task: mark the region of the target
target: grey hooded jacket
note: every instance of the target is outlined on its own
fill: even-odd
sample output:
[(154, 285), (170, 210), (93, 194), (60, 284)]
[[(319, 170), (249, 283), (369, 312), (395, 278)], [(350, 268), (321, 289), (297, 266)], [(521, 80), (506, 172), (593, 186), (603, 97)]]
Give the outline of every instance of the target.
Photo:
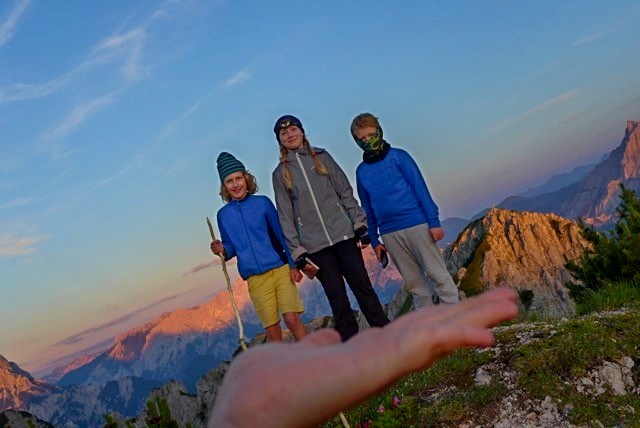
[(329, 175), (323, 175), (316, 172), (313, 158), (309, 155), (303, 146), (296, 150), (289, 151), (286, 159), (292, 175), (292, 189), (288, 190), (285, 185), (283, 174), (283, 163), (279, 164), (272, 173), (272, 178), (279, 221), (289, 249), (294, 260), (305, 253), (313, 253), (337, 243), (355, 237), (354, 231), (362, 227), (366, 227), (366, 218), (363, 210), (353, 195), (353, 190), (345, 174), (328, 152), (320, 148), (312, 148), (328, 171)]

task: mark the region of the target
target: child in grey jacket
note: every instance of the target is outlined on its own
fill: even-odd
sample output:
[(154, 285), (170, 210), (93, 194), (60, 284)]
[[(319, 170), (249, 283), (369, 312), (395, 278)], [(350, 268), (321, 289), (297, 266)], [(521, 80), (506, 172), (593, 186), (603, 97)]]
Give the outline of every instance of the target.
[(327, 151), (312, 147), (306, 137), (300, 120), (290, 114), (277, 119), (274, 130), (280, 149), (280, 162), (273, 172), (272, 179), (280, 224), (293, 259), (297, 261), (304, 272), (311, 276), (316, 272), (304, 261), (308, 258), (318, 267), (317, 276), (321, 283), (331, 306), (336, 328), (344, 342), (358, 332), (358, 326), (346, 293), (345, 279), (353, 292), (366, 319), (372, 327), (381, 327), (389, 322), (368, 277), (361, 251), (370, 242), (366, 233), (366, 216), (353, 195), (353, 190), (345, 174)]

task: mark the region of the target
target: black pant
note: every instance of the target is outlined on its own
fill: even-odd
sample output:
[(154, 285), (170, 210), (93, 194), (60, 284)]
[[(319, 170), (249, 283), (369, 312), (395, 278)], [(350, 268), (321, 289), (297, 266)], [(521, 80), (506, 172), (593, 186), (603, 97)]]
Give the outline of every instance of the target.
[(371, 283), (365, 267), (361, 251), (357, 246), (355, 238), (338, 243), (309, 255), (310, 259), (319, 267), (317, 276), (322, 285), (331, 307), (336, 329), (344, 342), (359, 332), (358, 325), (349, 302), (344, 282), (345, 278), (357, 300), (361, 310), (371, 327), (381, 327), (389, 323)]

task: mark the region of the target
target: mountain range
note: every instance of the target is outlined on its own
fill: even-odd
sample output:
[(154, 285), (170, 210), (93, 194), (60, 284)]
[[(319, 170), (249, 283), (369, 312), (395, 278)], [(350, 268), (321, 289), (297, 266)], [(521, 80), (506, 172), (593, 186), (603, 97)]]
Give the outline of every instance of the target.
[[(553, 213), (569, 219), (581, 219), (585, 223), (602, 230), (611, 228), (616, 220), (616, 208), (619, 203), (620, 183), (640, 193), (640, 123), (636, 121), (627, 121), (624, 136), (619, 146), (611, 152), (602, 157), (598, 164), (579, 166), (570, 172), (554, 176), (541, 185), (530, 189), (517, 195), (510, 196), (494, 206), (498, 208), (544, 213)], [(446, 238), (440, 244), (442, 248), (454, 241), (467, 224), (485, 215), (490, 208), (486, 208), (468, 220), (457, 218), (448, 218), (441, 221), (446, 233)]]
[[(563, 284), (569, 277), (564, 265), (565, 257), (572, 260), (586, 247), (576, 223), (563, 217), (582, 218), (591, 225), (604, 226), (615, 220), (618, 184), (623, 183), (636, 191), (640, 186), (640, 128), (637, 122), (629, 121), (621, 145), (597, 165), (580, 167), (570, 173), (550, 179), (548, 193), (537, 187), (503, 200), (501, 208), (486, 210), (471, 222), (461, 219), (453, 220), (462, 227), (453, 237), (458, 237), (444, 252), (448, 268), (465, 294), (473, 294), (495, 286), (512, 286), (523, 296), (528, 296), (526, 308), (554, 316), (571, 315), (573, 307)], [(0, 356), (0, 411), (10, 408), (27, 411), (58, 426), (94, 426), (102, 421), (102, 414), (106, 411), (132, 416), (137, 414), (152, 390), (174, 379), (186, 386), (177, 395), (188, 401), (186, 397), (201, 389), (199, 382), (222, 362), (229, 360), (237, 349), (238, 328), (226, 290), (222, 290), (209, 301), (196, 307), (175, 310), (117, 336), (112, 347), (98, 355), (87, 356), (59, 368), (44, 379), (37, 379)], [(403, 280), (393, 266), (382, 269), (370, 249), (364, 252), (365, 262), (375, 288), (383, 303), (389, 303), (398, 292)], [(331, 314), (319, 282), (305, 279), (299, 286), (305, 306), (304, 322)], [(248, 296), (246, 284), (239, 280), (232, 286), (245, 328), (245, 336), (251, 337), (263, 330)], [(517, 211), (566, 212), (564, 216)], [(395, 297), (397, 308), (405, 306)], [(199, 401), (199, 408), (210, 405)]]
[[(65, 374), (56, 384), (63, 386), (88, 383), (102, 383), (130, 376), (159, 381), (180, 380), (192, 391), (196, 382), (202, 375), (222, 361), (230, 359), (237, 347), (238, 329), (235, 316), (228, 294), (224, 291), (219, 293), (209, 302), (187, 309), (180, 309), (161, 316), (152, 321), (116, 337), (114, 346), (88, 363)], [(366, 265), (373, 284), (382, 302), (389, 302), (402, 283), (399, 273), (391, 266), (383, 271), (371, 250), (364, 252)], [(302, 320), (306, 321), (332, 313), (318, 280), (305, 280), (298, 286), (305, 308)], [(243, 323), (246, 337), (252, 337), (263, 330), (250, 299), (246, 283), (239, 279), (232, 288)], [(351, 295), (354, 309), (358, 309), (356, 299)]]
[[(195, 307), (175, 310), (117, 336), (112, 347), (100, 354), (81, 357), (45, 376), (50, 383), (34, 379), (15, 364), (4, 360), (9, 369), (0, 380), (0, 397), (6, 397), (0, 403), (0, 411), (9, 408), (28, 411), (56, 425), (95, 426), (103, 422), (102, 417), (106, 410), (129, 416), (135, 415), (144, 404), (151, 391), (169, 381), (176, 380), (186, 386), (186, 391), (194, 392), (199, 379), (222, 362), (229, 360), (237, 349), (239, 332), (235, 315), (227, 292), (224, 288), (209, 301)], [(371, 249), (363, 251), (366, 266), (375, 289), (383, 303), (390, 301), (402, 283), (401, 276), (391, 263), (386, 269), (382, 269)], [(330, 308), (319, 281), (305, 279), (298, 285), (305, 308), (303, 318), (305, 322), (331, 314)], [(246, 283), (239, 279), (231, 286), (243, 323), (245, 337), (250, 338), (263, 331), (250, 299)], [(352, 293), (348, 291), (355, 310), (359, 307)], [(30, 379), (29, 383), (21, 379)]]
[[(573, 313), (573, 305), (564, 284), (570, 276), (564, 266), (565, 258), (574, 260), (587, 245), (582, 236), (576, 223), (552, 214), (518, 213), (512, 210), (492, 209), (482, 218), (472, 223), (445, 253), (447, 266), (466, 295), (476, 294), (488, 288), (499, 286), (512, 287), (520, 293), (522, 308), (548, 316), (565, 317)], [(61, 392), (45, 395), (31, 400), (28, 411), (57, 425), (86, 427), (99, 425), (104, 412), (116, 412), (125, 418), (136, 417), (136, 424), (145, 420), (146, 414), (142, 409), (147, 397), (161, 396), (167, 399), (172, 413), (182, 425), (189, 421), (193, 426), (204, 426), (228, 364), (222, 363), (213, 367), (196, 382), (196, 387), (187, 389), (181, 381), (173, 380), (163, 383), (159, 382), (129, 376), (104, 383), (91, 382), (68, 386)], [(117, 356), (129, 362), (151, 360), (144, 355), (146, 346), (124, 349), (133, 345), (140, 329), (133, 329), (118, 338), (118, 345), (82, 368), (68, 374), (83, 374), (96, 379), (98, 374), (108, 374), (109, 368), (120, 374), (132, 366), (120, 362), (120, 367), (110, 360)], [(167, 336), (167, 321), (175, 317), (174, 321), (185, 322), (183, 309), (164, 316), (156, 323), (151, 323), (143, 328), (152, 343), (157, 329)], [(388, 305), (389, 311), (393, 307), (401, 313), (406, 309), (409, 297), (404, 292), (398, 292), (393, 304)], [(176, 335), (165, 344), (166, 362), (182, 355), (175, 349)], [(308, 323), (311, 329), (327, 326), (325, 316)], [(243, 284), (239, 281), (235, 287), (239, 302), (244, 302), (242, 292)], [(235, 335), (225, 336), (230, 349), (237, 348)], [(395, 272), (378, 271), (380, 277), (394, 280)], [(191, 309), (191, 316), (195, 321), (201, 308), (212, 309), (206, 305)], [(263, 333), (251, 342), (249, 346), (257, 346), (264, 341)], [(218, 297), (227, 299), (224, 290)]]

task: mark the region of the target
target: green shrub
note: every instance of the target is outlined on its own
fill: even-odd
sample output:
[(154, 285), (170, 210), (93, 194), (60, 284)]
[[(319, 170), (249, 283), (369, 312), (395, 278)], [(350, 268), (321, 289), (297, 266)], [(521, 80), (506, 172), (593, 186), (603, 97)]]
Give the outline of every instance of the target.
[(597, 291), (609, 283), (627, 280), (640, 281), (640, 201), (634, 191), (627, 188), (621, 183), (621, 203), (617, 210), (619, 217), (613, 230), (608, 232), (600, 232), (591, 226), (587, 226), (580, 222), (582, 234), (591, 245), (576, 262), (568, 261), (565, 265), (576, 281), (568, 284), (571, 295), (577, 302), (587, 299), (591, 292)]

